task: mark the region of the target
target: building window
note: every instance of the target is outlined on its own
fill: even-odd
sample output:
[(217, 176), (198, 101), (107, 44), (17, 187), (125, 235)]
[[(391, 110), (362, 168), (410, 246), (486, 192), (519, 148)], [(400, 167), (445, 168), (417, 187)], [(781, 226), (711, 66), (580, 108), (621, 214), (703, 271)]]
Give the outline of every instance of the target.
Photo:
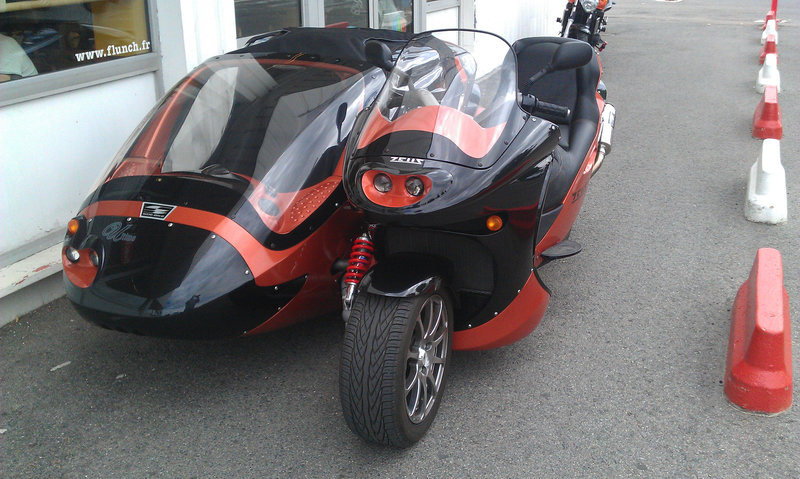
[(369, 0), (324, 0), (324, 22), (326, 26), (353, 27), (369, 27)]
[(301, 25), (301, 17), (300, 2), (296, 0), (234, 0), (236, 22), (237, 38), (243, 38), (280, 29), (286, 27), (296, 27)]
[(413, 0), (378, 0), (378, 16), (380, 23), (379, 28), (389, 29), (393, 30), (414, 32), (413, 21)]
[(5, 0), (0, 8), (0, 81), (8, 81), (151, 52), (152, 48), (145, 0), (107, 0), (91, 1), (69, 0)]

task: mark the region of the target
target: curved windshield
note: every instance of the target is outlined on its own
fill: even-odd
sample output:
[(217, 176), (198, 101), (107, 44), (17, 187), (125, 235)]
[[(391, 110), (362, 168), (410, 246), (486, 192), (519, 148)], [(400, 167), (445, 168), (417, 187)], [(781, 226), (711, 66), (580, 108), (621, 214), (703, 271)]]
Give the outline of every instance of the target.
[(422, 158), (433, 158), (456, 163), (465, 163), (469, 166), (486, 166), (478, 160), (488, 155), (501, 139), (515, 136), (521, 126), (520, 122), (511, 120), (517, 102), (516, 61), (510, 45), (500, 37), (488, 33), (462, 30), (425, 33), (415, 37), (404, 47), (390, 76), (379, 96), (359, 140), (359, 149), (383, 137), (387, 145), (380, 142), (385, 155)]
[[(256, 58), (249, 54), (222, 56), (199, 67), (173, 89), (134, 134), (131, 141), (121, 150), (104, 180), (124, 176), (204, 171), (211, 167), (259, 182), (265, 182), (278, 191), (295, 191), (327, 177), (334, 171), (339, 158), (326, 158), (320, 166), (318, 161), (329, 148), (338, 146), (342, 139), (335, 134), (345, 126), (323, 128), (312, 124), (332, 120), (322, 113), (335, 102), (343, 102), (333, 106), (334, 121), (343, 121), (363, 108), (363, 76), (359, 70), (347, 66), (282, 58)], [(341, 94), (352, 89), (356, 97), (355, 102), (340, 98)], [(303, 148), (302, 155), (298, 155), (297, 147)]]
[(382, 84), (375, 76), (366, 78), (361, 70), (373, 67), (362, 63), (327, 63), (310, 56), (275, 54), (228, 54), (202, 64), (171, 90), (133, 134), (101, 179), (104, 183), (123, 177), (176, 176), (213, 181), (220, 179), (242, 185), (243, 192), (265, 225), (274, 233), (287, 234), (301, 224), (336, 190), (341, 180), (340, 165), (346, 140), (357, 115)]

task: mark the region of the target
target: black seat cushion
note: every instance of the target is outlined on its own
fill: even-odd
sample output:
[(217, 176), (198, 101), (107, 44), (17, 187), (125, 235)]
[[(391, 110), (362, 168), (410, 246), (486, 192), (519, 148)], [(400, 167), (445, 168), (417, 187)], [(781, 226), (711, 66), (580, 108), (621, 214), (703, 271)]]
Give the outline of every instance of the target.
[(527, 87), (529, 78), (548, 64), (558, 46), (563, 43), (577, 41), (573, 39), (557, 37), (533, 37), (519, 40), (512, 45), (517, 56), (518, 84), (523, 93), (529, 93), (544, 101), (568, 107), (572, 110), (571, 122), (567, 124), (558, 124), (562, 135), (558, 146), (554, 152), (555, 161), (551, 175), (544, 207), (546, 211), (559, 205), (568, 191), (595, 137), (599, 119), (599, 111), (595, 95), (600, 75), (600, 68), (597, 56), (593, 55), (592, 60), (585, 66), (572, 70), (552, 72), (535, 82), (529, 92), (524, 91)]

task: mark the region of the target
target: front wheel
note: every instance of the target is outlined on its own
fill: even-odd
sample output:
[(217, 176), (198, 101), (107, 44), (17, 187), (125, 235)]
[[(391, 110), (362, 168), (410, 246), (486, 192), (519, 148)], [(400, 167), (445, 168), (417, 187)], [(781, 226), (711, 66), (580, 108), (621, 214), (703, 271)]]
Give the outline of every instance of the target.
[(572, 32), (571, 33), (570, 37), (587, 43), (590, 43), (590, 39), (589, 34), (583, 31), (577, 29)]
[(432, 423), (441, 402), (452, 350), (452, 307), (448, 296), (440, 291), (432, 294), (409, 298), (395, 298), (362, 293), (357, 296), (347, 322), (340, 365), (340, 397), (344, 416), (349, 428), (366, 440), (401, 447), (411, 446), (423, 436)]

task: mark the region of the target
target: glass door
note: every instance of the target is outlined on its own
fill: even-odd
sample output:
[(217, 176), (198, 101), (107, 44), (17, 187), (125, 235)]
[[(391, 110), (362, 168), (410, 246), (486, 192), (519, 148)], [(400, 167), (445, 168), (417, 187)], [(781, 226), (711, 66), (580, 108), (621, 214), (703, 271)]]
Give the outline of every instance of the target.
[(300, 0), (234, 0), (236, 23), (237, 38), (245, 39), (255, 35), (293, 26), (301, 26), (301, 9)]
[(414, 32), (414, 0), (373, 0), (375, 5), (376, 17), (374, 20), (375, 27), (385, 29)]
[(369, 0), (323, 0), (324, 4), (324, 25), (330, 27), (369, 27)]
[[(442, 29), (458, 28), (471, 29), (475, 28), (474, 0), (421, 0), (420, 4), (423, 10), (420, 15), (420, 24), (417, 30), (424, 31)], [(465, 45), (471, 45), (471, 36), (463, 32), (458, 39), (456, 33), (451, 33), (452, 38), (444, 38), (448, 41)]]

